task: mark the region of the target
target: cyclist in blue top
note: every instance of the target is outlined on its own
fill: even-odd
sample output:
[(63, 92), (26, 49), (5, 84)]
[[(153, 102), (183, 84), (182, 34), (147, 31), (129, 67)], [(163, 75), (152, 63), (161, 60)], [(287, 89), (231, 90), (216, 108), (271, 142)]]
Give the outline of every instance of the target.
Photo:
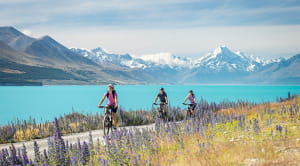
[(168, 98), (166, 92), (165, 93), (164, 88), (160, 88), (160, 90), (154, 101), (154, 105), (158, 99), (159, 97), (160, 103), (161, 104), (163, 104), (163, 110), (165, 114), (167, 111)]

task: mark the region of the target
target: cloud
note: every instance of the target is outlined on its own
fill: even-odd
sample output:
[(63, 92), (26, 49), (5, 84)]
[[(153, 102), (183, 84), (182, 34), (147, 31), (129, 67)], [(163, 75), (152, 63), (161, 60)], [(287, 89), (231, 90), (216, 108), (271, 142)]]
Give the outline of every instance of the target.
[(59, 0), (16, 0), (8, 1), (0, 0), (0, 25), (11, 26), (15, 26), (19, 29), (29, 29), (34, 32), (34, 36), (50, 35), (64, 44), (70, 46), (93, 48), (98, 46), (102, 46), (112, 52), (123, 53), (132, 53), (138, 55), (160, 52), (171, 52), (177, 55), (194, 56), (198, 56), (212, 50), (217, 46), (225, 44), (234, 49), (244, 51), (263, 56), (289, 54), (300, 52), (297, 43), (300, 43), (299, 39), (300, 11), (300, 0), (268, 0), (264, 1), (258, 0), (221, 0), (217, 1), (211, 0), (153, 0), (149, 1), (133, 0), (112, 0), (108, 1), (104, 0)]
[(237, 26), (207, 27), (160, 29), (126, 29), (94, 27), (84, 27), (62, 28), (51, 28), (31, 29), (36, 33), (34, 34), (44, 35), (48, 34), (69, 47), (77, 47), (94, 48), (99, 46), (105, 48), (110, 52), (123, 54), (124, 53), (129, 53), (138, 56), (145, 54), (151, 54), (159, 52), (170, 52), (175, 55), (190, 57), (188, 56), (199, 57), (221, 45), (225, 45), (235, 51), (241, 51), (258, 56), (269, 58), (283, 56), (291, 56), (300, 52), (299, 44), (300, 42), (300, 25), (286, 25), (282, 26)]
[(144, 1), (136, 0), (114, 0), (108, 1), (100, 0), (96, 1), (90, 0), (62, 0), (58, 1), (52, 0), (30, 0), (26, 1), (22, 0), (15, 0), (11, 1), (0, 1), (1, 17), (0, 15), (1, 24), (24, 26), (46, 25), (79, 26), (124, 26), (145, 28), (146, 27), (178, 27), (217, 26), (248, 25), (273, 25), (300, 24), (300, 2), (297, 0), (288, 0), (284, 1), (278, 0), (267, 1), (253, 0), (224, 0), (220, 1), (198, 0), (167, 0), (163, 1), (159, 0)]

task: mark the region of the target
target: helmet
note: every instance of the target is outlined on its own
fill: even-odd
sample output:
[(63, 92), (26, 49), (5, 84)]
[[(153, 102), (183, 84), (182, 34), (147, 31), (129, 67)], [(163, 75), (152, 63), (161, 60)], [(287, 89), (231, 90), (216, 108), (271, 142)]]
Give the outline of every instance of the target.
[(108, 87), (110, 87), (114, 89), (114, 85), (112, 84), (108, 84)]
[(160, 90), (164, 91), (164, 88), (160, 88)]

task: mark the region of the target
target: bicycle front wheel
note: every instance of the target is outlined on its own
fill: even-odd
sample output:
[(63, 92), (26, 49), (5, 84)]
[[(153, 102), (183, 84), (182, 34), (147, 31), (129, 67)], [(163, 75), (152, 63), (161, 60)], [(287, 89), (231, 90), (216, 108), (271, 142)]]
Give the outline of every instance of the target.
[(105, 137), (106, 136), (110, 134), (108, 133), (112, 130), (111, 126), (112, 127), (111, 121), (109, 116), (105, 116), (103, 122), (103, 129)]

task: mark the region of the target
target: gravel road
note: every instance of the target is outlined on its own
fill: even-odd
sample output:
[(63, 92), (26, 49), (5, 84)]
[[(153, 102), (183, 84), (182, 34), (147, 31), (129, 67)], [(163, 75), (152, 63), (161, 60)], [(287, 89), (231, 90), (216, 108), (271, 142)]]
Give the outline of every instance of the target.
[[(28, 141), (26, 141), (14, 143), (13, 144), (16, 148), (16, 149), (20, 148), (25, 144), (29, 158), (33, 159), (34, 157), (33, 147), (34, 141), (37, 141), (38, 144), (41, 152), (43, 152), (45, 148), (46, 150), (47, 148), (47, 138), (42, 138), (44, 139), (39, 139)], [(78, 138), (79, 138), (81, 142), (84, 141), (88, 141), (89, 137), (89, 132), (83, 132), (81, 133), (76, 133), (64, 135), (63, 138), (64, 140), (69, 142), (70, 143), (76, 143)], [(103, 131), (102, 129), (100, 130), (92, 130), (91, 133), (92, 131), (93, 142), (96, 142), (98, 138), (101, 141), (103, 141)], [(140, 129), (145, 128), (154, 128), (154, 124), (149, 124), (151, 125), (136, 126), (132, 126), (124, 127), (125, 128), (129, 129), (132, 128)], [(10, 145), (11, 147), (11, 144), (0, 144), (0, 150), (4, 148), (9, 148)], [(120, 127), (120, 128), (124, 128), (122, 127)]]

